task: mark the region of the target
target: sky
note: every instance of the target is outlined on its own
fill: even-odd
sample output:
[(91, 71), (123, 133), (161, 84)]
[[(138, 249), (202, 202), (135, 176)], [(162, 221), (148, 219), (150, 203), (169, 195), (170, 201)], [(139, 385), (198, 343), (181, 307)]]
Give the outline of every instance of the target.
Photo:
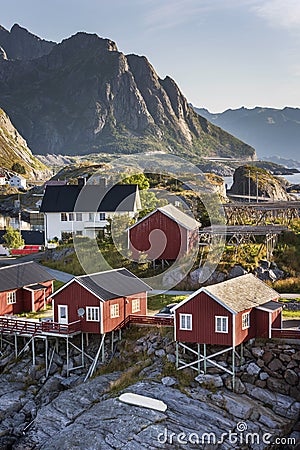
[(234, 109), (243, 106), (250, 108), (257, 106), (280, 108), (287, 106), (300, 107), (300, 0), (101, 0), (9, 0), (1, 10), (0, 24), (9, 30), (15, 22), (43, 38), (58, 42), (79, 31), (91, 32), (115, 41), (120, 51), (146, 56), (162, 79), (167, 75), (175, 80), (186, 97), (194, 106), (207, 108), (210, 112), (221, 112), (230, 108)]

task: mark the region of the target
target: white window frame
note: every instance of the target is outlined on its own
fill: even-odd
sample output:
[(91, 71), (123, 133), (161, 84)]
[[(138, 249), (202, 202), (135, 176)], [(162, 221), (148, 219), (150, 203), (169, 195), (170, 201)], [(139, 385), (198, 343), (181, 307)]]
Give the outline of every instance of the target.
[(139, 312), (141, 310), (140, 303), (140, 298), (136, 298), (132, 300), (132, 313)]
[(244, 330), (250, 328), (250, 312), (247, 312), (242, 314), (242, 330)]
[(100, 309), (99, 307), (87, 306), (86, 309), (86, 321), (93, 322), (99, 322), (100, 320)]
[[(188, 331), (192, 331), (192, 314), (188, 314), (180, 313), (179, 316), (179, 329), (182, 330)], [(189, 325), (188, 323), (189, 320)]]
[(68, 221), (68, 217), (67, 213), (61, 212), (60, 215), (60, 219), (63, 223), (64, 222)]
[(110, 305), (110, 318), (116, 318), (120, 316), (119, 304), (118, 303)]
[(99, 221), (105, 221), (106, 219), (106, 213), (104, 212), (100, 212), (99, 215)]
[(83, 216), (81, 212), (75, 214), (77, 215), (74, 217), (76, 217), (76, 221), (78, 222), (82, 222), (83, 218)]
[(16, 291), (9, 291), (11, 292), (7, 292), (7, 303), (8, 305), (13, 304), (17, 303), (16, 302)]
[(69, 213), (68, 216), (68, 220), (70, 221), (74, 221), (74, 213)]
[[(215, 332), (217, 333), (221, 333), (228, 334), (228, 316), (215, 316)], [(221, 325), (220, 330), (218, 330), (218, 321), (221, 321)], [(225, 323), (225, 328), (224, 326)]]
[(91, 214), (91, 212), (88, 214), (89, 218), (89, 222), (95, 222), (95, 213), (92, 212)]

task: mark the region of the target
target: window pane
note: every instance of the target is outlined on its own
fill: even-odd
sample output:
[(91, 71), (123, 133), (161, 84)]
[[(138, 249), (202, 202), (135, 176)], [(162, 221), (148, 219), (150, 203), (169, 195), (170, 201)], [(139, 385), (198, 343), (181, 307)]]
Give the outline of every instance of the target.
[(82, 221), (82, 213), (76, 213), (76, 221)]

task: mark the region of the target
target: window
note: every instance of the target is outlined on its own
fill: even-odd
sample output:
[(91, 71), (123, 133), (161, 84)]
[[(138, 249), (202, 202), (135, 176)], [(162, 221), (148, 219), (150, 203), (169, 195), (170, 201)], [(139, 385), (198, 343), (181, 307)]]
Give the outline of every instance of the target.
[(248, 329), (250, 326), (250, 312), (249, 312), (242, 314), (242, 330)]
[(90, 222), (94, 222), (95, 220), (95, 213), (89, 213), (89, 220)]
[(70, 217), (68, 217), (69, 221), (74, 221), (74, 213), (69, 213), (69, 215), (68, 216)]
[(132, 313), (134, 313), (140, 311), (140, 299), (133, 299), (132, 302)]
[(67, 221), (68, 220), (67, 215), (66, 213), (61, 213), (61, 221)]
[(16, 302), (16, 291), (12, 292), (8, 292), (7, 295), (7, 304), (15, 304)]
[(83, 236), (83, 231), (79, 231), (81, 230), (75, 232), (76, 237), (77, 236)]
[(82, 213), (76, 213), (76, 221), (82, 221)]
[(192, 314), (179, 314), (180, 320), (180, 329), (183, 330), (192, 330)]
[(228, 317), (226, 316), (215, 316), (215, 332), (218, 333), (228, 333)]
[(86, 320), (88, 321), (92, 321), (99, 322), (99, 307), (86, 307)]
[(115, 318), (119, 317), (119, 304), (114, 304), (110, 306), (110, 316), (111, 318)]
[(106, 214), (104, 213), (99, 213), (99, 220), (101, 221), (106, 220)]

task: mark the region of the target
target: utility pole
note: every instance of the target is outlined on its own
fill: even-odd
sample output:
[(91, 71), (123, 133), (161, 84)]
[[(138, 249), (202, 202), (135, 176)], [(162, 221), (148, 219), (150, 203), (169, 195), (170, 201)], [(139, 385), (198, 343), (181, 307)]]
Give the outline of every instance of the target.
[(256, 203), (258, 203), (258, 173), (256, 170)]
[(250, 175), (251, 173), (249, 168), (248, 186), (248, 196), (249, 194), (248, 200), (250, 204), (251, 201), (250, 195), (251, 191), (251, 175)]

